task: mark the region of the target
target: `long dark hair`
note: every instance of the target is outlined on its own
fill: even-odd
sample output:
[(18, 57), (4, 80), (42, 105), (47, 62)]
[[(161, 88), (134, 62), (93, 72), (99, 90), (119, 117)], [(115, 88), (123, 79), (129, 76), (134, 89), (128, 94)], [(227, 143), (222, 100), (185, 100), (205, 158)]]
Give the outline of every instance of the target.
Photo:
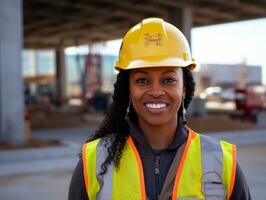
[[(119, 163), (121, 158), (124, 147), (129, 135), (129, 126), (125, 118), (127, 109), (129, 102), (129, 78), (130, 70), (120, 70), (119, 74), (118, 72), (116, 83), (114, 85), (114, 92), (112, 98), (113, 101), (105, 118), (93, 135), (89, 138), (88, 142), (96, 139), (105, 137), (106, 140), (111, 139), (112, 141), (111, 145), (107, 146), (108, 142), (105, 143), (107, 149), (108, 155), (101, 167), (102, 171), (101, 172), (102, 175), (106, 173), (108, 164), (114, 162), (115, 166), (119, 168)], [(186, 92), (184, 102), (184, 107), (187, 108), (192, 99), (194, 95), (195, 87), (195, 83), (191, 72), (187, 66), (186, 68), (182, 68), (183, 72), (184, 88)], [(130, 115), (130, 119), (136, 120), (137, 115), (131, 106)], [(180, 108), (178, 112), (179, 118), (182, 116), (182, 108)]]

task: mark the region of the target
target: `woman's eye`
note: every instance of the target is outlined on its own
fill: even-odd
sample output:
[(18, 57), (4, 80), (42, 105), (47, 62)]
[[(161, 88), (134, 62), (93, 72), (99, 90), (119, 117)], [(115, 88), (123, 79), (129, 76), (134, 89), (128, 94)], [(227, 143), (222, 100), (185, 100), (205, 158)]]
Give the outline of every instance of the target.
[(148, 84), (148, 80), (141, 78), (142, 79), (138, 79), (137, 78), (136, 83), (140, 85), (144, 85)]
[(172, 84), (176, 83), (176, 80), (172, 78), (167, 78), (166, 80), (165, 78), (163, 82), (167, 84)]

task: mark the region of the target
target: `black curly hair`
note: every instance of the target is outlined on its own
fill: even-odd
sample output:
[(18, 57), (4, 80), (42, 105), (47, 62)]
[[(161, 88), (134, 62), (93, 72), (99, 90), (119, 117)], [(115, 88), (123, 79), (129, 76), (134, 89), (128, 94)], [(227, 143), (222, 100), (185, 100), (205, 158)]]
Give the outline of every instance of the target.
[[(119, 163), (121, 158), (124, 147), (129, 135), (129, 126), (125, 118), (129, 101), (129, 78), (130, 70), (120, 70), (119, 74), (118, 72), (116, 83), (114, 85), (114, 92), (112, 98), (113, 101), (105, 118), (93, 135), (89, 139), (87, 142), (100, 138), (106, 138), (105, 145), (107, 149), (108, 155), (101, 167), (101, 175), (105, 174), (107, 170), (107, 166), (112, 162), (114, 162), (115, 166), (119, 168)], [(192, 99), (194, 95), (195, 87), (195, 83), (191, 72), (188, 66), (187, 68), (182, 68), (183, 74), (184, 86), (185, 92), (184, 107), (187, 108)], [(131, 120), (136, 122), (137, 118), (137, 115), (133, 108), (130, 111), (130, 116)], [(182, 108), (180, 108), (178, 112), (179, 119), (182, 117)], [(111, 145), (107, 146), (109, 138), (113, 139)]]

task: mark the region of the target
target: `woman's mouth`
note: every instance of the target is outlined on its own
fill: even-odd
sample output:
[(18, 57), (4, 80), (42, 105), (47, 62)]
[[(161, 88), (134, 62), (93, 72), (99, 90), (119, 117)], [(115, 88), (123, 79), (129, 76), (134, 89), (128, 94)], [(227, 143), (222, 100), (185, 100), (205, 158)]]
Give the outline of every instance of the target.
[(145, 103), (145, 107), (146, 107), (148, 111), (154, 114), (158, 114), (164, 112), (166, 109), (168, 105), (167, 104), (162, 102), (157, 102), (159, 103)]

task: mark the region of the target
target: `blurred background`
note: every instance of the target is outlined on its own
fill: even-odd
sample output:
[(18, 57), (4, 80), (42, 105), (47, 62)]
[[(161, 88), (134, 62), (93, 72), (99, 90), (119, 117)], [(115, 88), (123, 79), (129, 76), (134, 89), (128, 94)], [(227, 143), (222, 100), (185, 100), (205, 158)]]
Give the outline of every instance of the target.
[(148, 17), (160, 17), (178, 27), (186, 36), (191, 46), (192, 53), (199, 65), (193, 74), (196, 82), (196, 93), (187, 113), (189, 126), (196, 131), (233, 142), (238, 145), (238, 158), (248, 181), (253, 199), (265, 199), (266, 175), (266, 31), (266, 2), (262, 0), (199, 0), (195, 1), (161, 0), (129, 0), (125, 1), (107, 0), (56, 0), (0, 0), (0, 199), (18, 199), (22, 200), (37, 199), (67, 199), (68, 188), (73, 170), (77, 162), (82, 143), (94, 132), (108, 110), (117, 73), (113, 67), (117, 58), (123, 35), (135, 24)]

